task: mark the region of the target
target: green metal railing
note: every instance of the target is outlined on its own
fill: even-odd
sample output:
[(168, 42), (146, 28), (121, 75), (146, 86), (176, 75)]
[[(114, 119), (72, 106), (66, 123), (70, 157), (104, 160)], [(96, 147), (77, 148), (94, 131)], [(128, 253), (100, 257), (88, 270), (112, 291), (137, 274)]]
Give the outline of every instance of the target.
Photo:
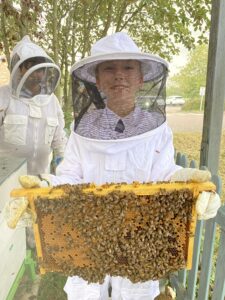
[[(225, 206), (222, 206), (219, 210), (215, 218), (205, 221), (198, 221), (196, 227), (192, 266), (191, 271), (181, 270), (176, 274), (171, 274), (170, 279), (171, 286), (176, 290), (177, 300), (210, 300), (210, 296), (212, 300), (224, 300), (225, 294)], [(181, 153), (177, 153), (176, 158), (176, 163), (184, 168), (186, 167), (197, 168), (197, 164), (194, 160), (189, 163), (187, 157)], [(217, 188), (217, 193), (221, 196), (222, 186), (222, 182), (220, 176), (212, 176), (212, 180), (215, 184)], [(218, 251), (215, 259), (214, 253), (216, 232), (220, 237)], [(214, 280), (212, 295), (209, 295), (209, 289), (213, 287), (209, 283)], [(215, 274), (212, 273), (213, 264), (216, 264), (216, 269)], [(206, 169), (206, 167), (202, 167), (199, 169)], [(219, 230), (215, 229), (219, 226)]]

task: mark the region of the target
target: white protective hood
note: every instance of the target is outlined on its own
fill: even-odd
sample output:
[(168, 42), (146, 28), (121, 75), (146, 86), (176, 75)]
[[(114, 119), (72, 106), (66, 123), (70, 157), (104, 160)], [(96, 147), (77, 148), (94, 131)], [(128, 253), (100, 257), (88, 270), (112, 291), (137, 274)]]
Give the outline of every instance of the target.
[(95, 74), (95, 70), (96, 66), (102, 62), (113, 60), (136, 60), (140, 61), (142, 70), (143, 76), (144, 81), (149, 81), (161, 77), (162, 75), (168, 67), (168, 63), (162, 58), (156, 55), (141, 52), (141, 51), (130, 37), (126, 33), (122, 32), (118, 32), (112, 35), (104, 37), (98, 41), (92, 46), (91, 51), (91, 56), (85, 58), (74, 64), (71, 68), (71, 74), (75, 74), (78, 78), (92, 83), (96, 82)]
[[(50, 83), (54, 82), (54, 87), (50, 87), (53, 93), (58, 84), (60, 79), (61, 73), (59, 68), (41, 47), (37, 45), (31, 41), (28, 35), (25, 35), (21, 41), (17, 43), (13, 50), (11, 55), (10, 66), (11, 75), (10, 80), (10, 90), (12, 95), (17, 98), (21, 98), (20, 95), (21, 90), (27, 79), (33, 72), (41, 68), (47, 70), (48, 70), (48, 79), (46, 75), (46, 83), (53, 75), (54, 72), (54, 81), (52, 78)], [(21, 77), (19, 70), (19, 66), (27, 60), (33, 58), (43, 58), (43, 63), (36, 65), (32, 67)]]
[(42, 48), (36, 44), (31, 41), (29, 36), (27, 35), (23, 37), (21, 41), (17, 43), (13, 50), (11, 54), (11, 69), (16, 65), (14, 64), (13, 63), (14, 58), (15, 60), (15, 55), (18, 55), (20, 60), (20, 62), (22, 62), (29, 58), (41, 56), (46, 58), (52, 61), (52, 60)]

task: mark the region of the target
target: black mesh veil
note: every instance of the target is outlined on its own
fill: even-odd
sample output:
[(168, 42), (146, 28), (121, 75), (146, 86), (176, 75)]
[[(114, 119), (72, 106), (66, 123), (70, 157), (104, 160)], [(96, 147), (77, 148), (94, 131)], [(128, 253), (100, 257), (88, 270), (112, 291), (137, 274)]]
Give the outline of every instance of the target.
[[(121, 135), (114, 136), (114, 134), (110, 135), (103, 133), (106, 129), (108, 120), (106, 120), (111, 113), (107, 107), (107, 98), (102, 91), (100, 91), (95, 83), (82, 80), (79, 76), (80, 68), (78, 73), (76, 69), (72, 73), (72, 93), (74, 116), (74, 131), (79, 134), (90, 138), (103, 139), (114, 139), (128, 137), (144, 133), (156, 128), (164, 123), (166, 119), (165, 109), (166, 103), (166, 82), (168, 71), (167, 67), (162, 64), (160, 65), (161, 71), (155, 78), (150, 78), (144, 81), (140, 88), (135, 92), (135, 107), (133, 115), (131, 117), (126, 116), (122, 118), (122, 121), (129, 126), (132, 122), (131, 118), (133, 116), (136, 121), (132, 125), (136, 126), (137, 130), (128, 129), (127, 136)], [(88, 128), (87, 131), (82, 130), (84, 126)], [(111, 125), (111, 120), (108, 121)], [(100, 136), (98, 133), (99, 130)]]
[(136, 101), (137, 105), (149, 112), (158, 112), (161, 114), (165, 115), (166, 94), (166, 84), (167, 72), (162, 78), (155, 80), (150, 81), (145, 83), (138, 93), (136, 97)]
[[(27, 98), (31, 98), (35, 89), (39, 90), (38, 94), (47, 95), (52, 94), (55, 90), (60, 78), (60, 72), (59, 67), (54, 64), (51, 60), (45, 57), (32, 57), (20, 63), (19, 64), (20, 60), (13, 67), (13, 64), (16, 60), (11, 63), (11, 65), (13, 68), (11, 75), (11, 84), (10, 82), (11, 87), (12, 95), (18, 97)], [(15, 57), (19, 56), (16, 54)]]
[(82, 81), (78, 79), (74, 79), (73, 81), (72, 79), (72, 97), (73, 101), (74, 123), (74, 131), (77, 128), (83, 116), (88, 110), (91, 106), (96, 109), (101, 109), (105, 108), (105, 104), (103, 99), (95, 84), (84, 81)]

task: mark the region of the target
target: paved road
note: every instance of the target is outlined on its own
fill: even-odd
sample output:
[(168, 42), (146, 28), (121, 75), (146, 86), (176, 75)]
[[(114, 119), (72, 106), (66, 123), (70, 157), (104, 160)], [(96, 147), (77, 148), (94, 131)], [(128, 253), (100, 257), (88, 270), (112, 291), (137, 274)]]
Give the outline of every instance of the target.
[[(180, 108), (178, 107), (167, 107), (167, 119), (168, 123), (174, 132), (200, 132), (202, 131), (203, 121), (203, 113), (190, 113), (182, 112)], [(223, 123), (223, 130), (225, 130), (225, 114), (224, 112)]]

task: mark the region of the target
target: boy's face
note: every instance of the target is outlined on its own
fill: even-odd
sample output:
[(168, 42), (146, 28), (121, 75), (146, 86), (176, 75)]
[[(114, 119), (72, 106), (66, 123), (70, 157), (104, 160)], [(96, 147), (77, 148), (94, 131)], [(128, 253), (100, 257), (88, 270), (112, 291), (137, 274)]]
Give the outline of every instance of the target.
[(97, 66), (96, 77), (96, 84), (99, 90), (103, 92), (106, 96), (108, 100), (113, 100), (117, 101), (125, 98), (128, 101), (134, 101), (136, 92), (139, 90), (143, 82), (143, 77), (141, 73), (141, 69), (140, 62), (135, 60), (113, 60), (111, 61), (107, 61), (102, 63)]
[[(42, 69), (37, 69), (36, 71), (32, 72), (26, 80), (25, 85), (30, 91), (35, 93), (35, 91), (40, 89), (40, 84), (42, 81), (45, 73), (44, 68), (40, 68)], [(35, 65), (31, 62), (30, 62), (25, 65), (22, 65), (20, 69), (20, 73), (22, 77), (31, 67)]]

